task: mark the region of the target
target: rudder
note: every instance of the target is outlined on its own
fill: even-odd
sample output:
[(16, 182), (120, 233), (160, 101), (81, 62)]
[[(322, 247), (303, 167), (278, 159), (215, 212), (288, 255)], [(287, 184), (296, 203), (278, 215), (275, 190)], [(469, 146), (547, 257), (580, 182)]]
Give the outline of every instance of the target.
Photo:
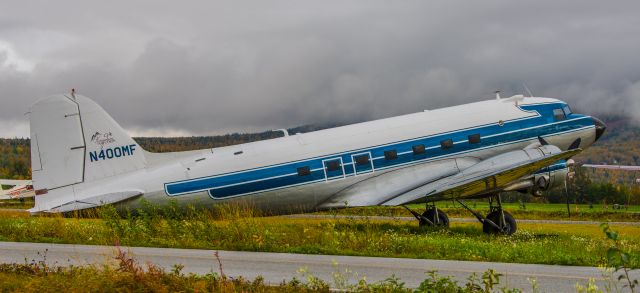
[[(50, 199), (56, 193), (67, 198), (73, 196), (73, 188), (68, 188), (77, 184), (90, 182), (144, 168), (146, 164), (144, 150), (97, 104), (90, 99), (80, 95), (56, 95), (39, 100), (31, 107), (30, 114), (32, 171), (34, 189), (43, 196)], [(38, 196), (35, 203), (38, 205)]]

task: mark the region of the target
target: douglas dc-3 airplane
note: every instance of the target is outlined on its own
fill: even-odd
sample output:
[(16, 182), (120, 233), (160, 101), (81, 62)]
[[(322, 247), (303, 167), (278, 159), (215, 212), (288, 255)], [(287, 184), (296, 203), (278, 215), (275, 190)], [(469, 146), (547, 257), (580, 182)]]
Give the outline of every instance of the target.
[[(557, 99), (517, 96), (501, 99), (498, 94), (495, 99), (295, 135), (238, 145), (178, 153), (151, 153), (144, 150), (98, 105), (89, 98), (72, 93), (65, 95), (56, 95), (39, 100), (30, 109), (32, 171), (36, 199), (30, 213), (67, 212), (112, 204), (126, 208), (140, 207), (143, 199), (150, 203), (161, 204), (173, 199), (182, 206), (191, 204), (206, 207), (221, 203), (243, 203), (269, 214), (281, 214), (360, 206), (404, 206), (424, 225), (448, 225), (448, 217), (432, 203), (443, 200), (456, 200), (464, 205), (462, 199), (490, 197), (491, 211), (486, 217), (468, 208), (481, 222), (486, 233), (513, 234), (516, 230), (516, 223), (512, 216), (501, 209), (500, 192), (515, 190), (536, 193), (564, 183), (574, 163), (570, 158), (596, 141), (605, 132), (605, 125), (596, 118), (572, 112), (567, 104)], [(414, 203), (427, 203), (424, 213), (415, 212), (405, 205)]]

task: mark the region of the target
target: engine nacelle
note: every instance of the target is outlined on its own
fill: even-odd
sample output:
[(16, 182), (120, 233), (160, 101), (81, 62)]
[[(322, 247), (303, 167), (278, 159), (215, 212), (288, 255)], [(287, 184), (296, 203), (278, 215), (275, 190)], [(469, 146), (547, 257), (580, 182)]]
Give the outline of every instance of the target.
[(557, 162), (554, 164), (537, 171), (533, 175), (526, 177), (521, 180), (511, 184), (504, 189), (507, 191), (516, 191), (524, 193), (530, 193), (535, 196), (542, 196), (542, 192), (557, 187), (565, 186), (564, 185), (567, 178), (572, 178), (574, 173), (572, 169), (574, 162), (573, 160), (569, 160), (565, 161), (563, 160)]

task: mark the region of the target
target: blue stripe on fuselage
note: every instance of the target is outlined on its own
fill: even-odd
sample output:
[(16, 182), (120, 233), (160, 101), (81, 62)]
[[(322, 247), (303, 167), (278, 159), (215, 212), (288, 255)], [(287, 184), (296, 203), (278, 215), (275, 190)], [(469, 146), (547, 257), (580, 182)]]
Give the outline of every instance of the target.
[[(371, 152), (374, 169), (385, 169), (459, 154), (530, 139), (540, 136), (550, 135), (562, 132), (570, 132), (594, 125), (589, 117), (575, 114), (570, 115), (567, 120), (554, 122), (552, 110), (565, 104), (559, 103), (550, 104), (530, 105), (520, 106), (524, 110), (538, 111), (540, 116), (514, 120), (505, 122), (503, 126), (495, 124), (486, 125), (429, 136), (412, 139), (368, 148), (281, 164), (214, 176), (173, 182), (165, 184), (165, 190), (168, 195), (173, 196), (202, 191), (208, 191), (212, 198), (224, 198), (322, 181), (325, 179), (323, 160), (330, 158), (343, 158), (345, 176), (354, 176), (354, 170), (351, 155), (364, 152)], [(425, 154), (417, 155), (412, 154), (412, 146), (424, 144), (427, 149)], [(384, 160), (384, 154), (385, 150), (396, 150), (398, 154), (397, 160)], [(452, 149), (440, 149), (440, 140), (452, 139), (455, 143)], [(299, 176), (296, 171), (298, 167), (309, 166), (312, 171), (310, 175), (304, 176)], [(476, 144), (467, 143), (470, 134), (481, 134), (481, 142)], [(342, 171), (334, 171), (335, 175), (341, 175)]]

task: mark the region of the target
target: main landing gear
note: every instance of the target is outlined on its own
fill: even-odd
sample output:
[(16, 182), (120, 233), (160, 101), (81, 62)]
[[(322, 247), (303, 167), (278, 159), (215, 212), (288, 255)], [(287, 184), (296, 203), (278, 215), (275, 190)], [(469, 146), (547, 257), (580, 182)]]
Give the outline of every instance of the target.
[[(517, 225), (513, 216), (502, 209), (500, 194), (493, 194), (489, 199), (490, 213), (485, 217), (484, 217), (474, 210), (470, 208), (460, 200), (456, 198), (456, 201), (473, 214), (483, 225), (483, 232), (489, 234), (498, 234), (511, 235), (517, 231)], [(494, 200), (497, 205), (498, 206), (494, 206)]]
[[(465, 203), (458, 199), (455, 200), (473, 214), (483, 225), (483, 232), (489, 234), (497, 234), (510, 235), (516, 232), (517, 228), (516, 222), (512, 215), (502, 209), (500, 194), (494, 194), (489, 199), (490, 210), (486, 217), (483, 216), (476, 211), (468, 207)], [(406, 206), (402, 205), (406, 209), (419, 221), (419, 226), (445, 227), (449, 227), (449, 219), (447, 215), (436, 207), (435, 204), (427, 204), (425, 211), (421, 214), (412, 210)]]
[(447, 215), (436, 207), (435, 204), (430, 204), (432, 205), (427, 204), (425, 211), (421, 214), (414, 211), (403, 205), (404, 208), (411, 212), (414, 217), (419, 221), (420, 226), (445, 227), (449, 227), (449, 219)]

